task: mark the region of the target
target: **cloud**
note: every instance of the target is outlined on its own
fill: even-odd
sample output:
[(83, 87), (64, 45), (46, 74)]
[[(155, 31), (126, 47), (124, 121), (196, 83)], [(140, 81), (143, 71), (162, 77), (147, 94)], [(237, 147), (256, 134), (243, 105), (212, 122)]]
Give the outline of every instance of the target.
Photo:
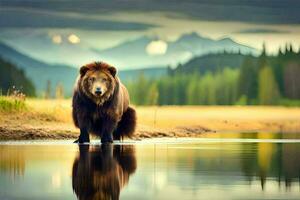
[(60, 12), (70, 12), (88, 15), (94, 14), (110, 14), (116, 12), (144, 12), (145, 14), (156, 11), (168, 13), (178, 13), (186, 18), (191, 18), (199, 20), (216, 21), (234, 21), (258, 24), (300, 24), (300, 1), (292, 0), (270, 0), (266, 1), (256, 0), (247, 1), (235, 0), (191, 0), (187, 1), (177, 0), (160, 1), (154, 0), (146, 0), (106, 1), (100, 1), (70, 0), (56, 1), (46, 0), (42, 1), (36, 0), (29, 1), (9, 0), (2, 0), (0, 4), (1, 8), (7, 6), (17, 8), (33, 8), (39, 10), (44, 10)]
[(53, 36), (52, 37), (52, 42), (55, 44), (61, 44), (62, 42), (62, 36), (57, 34)]
[(80, 42), (80, 38), (76, 35), (74, 34), (72, 34), (68, 36), (68, 41), (72, 44), (76, 44)]
[(126, 22), (106, 20), (97, 19), (80, 15), (73, 16), (67, 15), (63, 13), (51, 12), (46, 12), (24, 9), (17, 9), (0, 9), (0, 28), (70, 28), (92, 30), (108, 30), (117, 31), (122, 30), (129, 31), (144, 30), (157, 26), (150, 24), (144, 23)]
[(279, 30), (271, 29), (243, 29), (245, 30), (241, 30), (233, 33), (242, 34), (283, 34), (290, 33), (290, 31)]
[(150, 55), (164, 55), (166, 53), (167, 49), (168, 46), (166, 42), (161, 40), (155, 40), (157, 41), (152, 41), (148, 44), (146, 48), (146, 52)]

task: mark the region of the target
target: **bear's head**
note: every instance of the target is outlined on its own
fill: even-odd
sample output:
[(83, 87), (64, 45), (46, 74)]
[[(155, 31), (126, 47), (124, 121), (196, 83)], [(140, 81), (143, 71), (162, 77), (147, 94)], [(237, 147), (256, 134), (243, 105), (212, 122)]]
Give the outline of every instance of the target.
[(94, 62), (89, 64), (88, 64), (81, 67), (80, 69), (79, 90), (98, 105), (101, 105), (109, 99), (114, 93), (115, 87), (116, 89), (117, 81), (116, 75), (117, 71), (116, 68), (106, 63), (102, 62)]

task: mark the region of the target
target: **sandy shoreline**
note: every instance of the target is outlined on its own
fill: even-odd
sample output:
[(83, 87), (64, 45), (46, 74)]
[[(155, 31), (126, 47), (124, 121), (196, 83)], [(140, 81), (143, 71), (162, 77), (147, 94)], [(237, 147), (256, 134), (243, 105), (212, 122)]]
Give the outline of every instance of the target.
[[(79, 130), (71, 126), (67, 125), (62, 125), (56, 124), (52, 126), (50, 124), (41, 126), (35, 125), (34, 126), (30, 125), (24, 125), (0, 124), (0, 141), (13, 140), (46, 140), (73, 139), (77, 139), (79, 134)], [(139, 140), (144, 138), (167, 137), (175, 137), (173, 138), (182, 137), (199, 137), (203, 133), (212, 133), (216, 132), (202, 127), (180, 127), (172, 129), (156, 129), (138, 125), (137, 129), (134, 136), (130, 139)]]

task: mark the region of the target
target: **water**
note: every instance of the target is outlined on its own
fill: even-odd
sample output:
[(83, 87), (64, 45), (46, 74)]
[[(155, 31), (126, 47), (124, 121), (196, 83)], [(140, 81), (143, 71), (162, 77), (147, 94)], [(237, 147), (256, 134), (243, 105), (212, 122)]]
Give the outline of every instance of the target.
[(0, 143), (0, 199), (80, 199), (216, 199), (300, 199), (300, 134), (288, 134), (256, 133), (238, 134), (224, 133), (222, 134), (208, 134), (198, 139), (163, 139), (147, 140), (104, 146), (100, 146), (96, 140), (90, 145), (77, 146), (69, 141), (57, 141), (43, 142), (37, 141)]

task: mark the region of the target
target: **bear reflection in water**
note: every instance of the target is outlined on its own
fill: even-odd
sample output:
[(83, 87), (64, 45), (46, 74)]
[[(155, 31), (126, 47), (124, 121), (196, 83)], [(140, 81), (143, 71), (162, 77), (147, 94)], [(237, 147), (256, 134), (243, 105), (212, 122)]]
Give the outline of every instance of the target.
[(136, 161), (134, 147), (132, 146), (124, 146), (108, 144), (98, 146), (80, 145), (79, 147), (80, 151), (78, 157), (73, 161), (72, 184), (73, 189), (76, 194), (78, 199), (86, 200), (91, 199), (119, 199), (120, 191), (129, 181), (129, 176), (135, 172), (137, 166)]

